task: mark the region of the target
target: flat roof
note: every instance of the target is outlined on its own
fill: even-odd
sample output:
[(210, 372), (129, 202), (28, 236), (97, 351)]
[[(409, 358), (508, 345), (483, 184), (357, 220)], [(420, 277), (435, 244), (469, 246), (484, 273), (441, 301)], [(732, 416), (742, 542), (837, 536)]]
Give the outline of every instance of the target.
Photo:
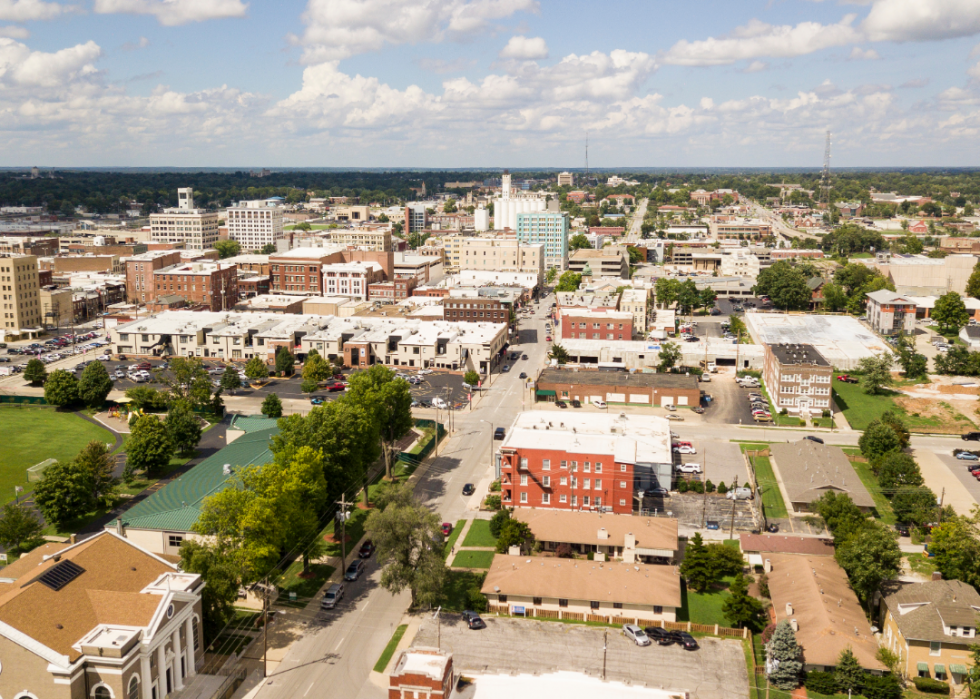
[(430, 652), (423, 652), (407, 650), (402, 652), (397, 664), (392, 673), (392, 677), (408, 674), (423, 675), (441, 681), (452, 658), (451, 653), (444, 653), (436, 651)]
[(574, 308), (562, 308), (560, 315), (564, 316), (593, 319), (596, 320), (632, 320), (633, 314), (629, 312), (608, 310), (584, 309)]
[(609, 514), (583, 511), (579, 512), (521, 507), (513, 509), (512, 518), (527, 523), (537, 540), (592, 545), (623, 546), (626, 534), (634, 534), (636, 538), (636, 548), (678, 551), (678, 521), (672, 518)]
[(851, 463), (839, 447), (821, 444), (808, 439), (802, 439), (794, 443), (775, 443), (770, 446), (770, 453), (783, 485), (792, 502), (810, 503), (820, 498), (827, 492), (849, 495), (852, 501), (859, 507), (874, 507), (874, 500), (857, 475)]
[(761, 344), (811, 344), (832, 366), (842, 369), (853, 369), (862, 358), (874, 356), (890, 350), (885, 342), (851, 316), (769, 313), (750, 312), (744, 315), (744, 320), (753, 338)]
[(618, 371), (602, 371), (584, 370), (578, 371), (563, 369), (547, 368), (542, 371), (537, 380), (537, 384), (577, 384), (595, 386), (631, 386), (639, 388), (675, 388), (695, 390), (699, 390), (697, 377), (682, 374), (660, 373), (649, 373)]
[(821, 366), (831, 366), (814, 346), (807, 344), (775, 344), (768, 347), (781, 365), (799, 365), (803, 364)]

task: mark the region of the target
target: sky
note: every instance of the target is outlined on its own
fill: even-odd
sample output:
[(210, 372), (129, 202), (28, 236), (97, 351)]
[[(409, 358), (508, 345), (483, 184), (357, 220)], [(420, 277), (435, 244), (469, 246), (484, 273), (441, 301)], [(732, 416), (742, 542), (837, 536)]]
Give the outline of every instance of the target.
[(980, 167), (980, 0), (549, 0), (0, 0), (0, 166), (357, 167), (584, 167), (587, 134), (591, 167), (822, 167), (826, 130), (832, 131), (832, 167)]

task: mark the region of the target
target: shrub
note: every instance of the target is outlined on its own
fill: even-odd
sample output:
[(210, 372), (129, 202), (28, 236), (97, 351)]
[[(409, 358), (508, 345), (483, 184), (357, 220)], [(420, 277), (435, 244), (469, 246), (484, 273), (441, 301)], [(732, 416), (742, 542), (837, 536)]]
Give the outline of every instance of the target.
[(728, 488), (724, 482), (723, 481), (718, 484), (716, 489), (718, 493), (723, 495), (727, 493), (728, 492)]
[(488, 495), (485, 501), (485, 505), (487, 509), (496, 510), (501, 510), (501, 497), (498, 495)]
[(914, 677), (913, 682), (917, 690), (924, 693), (943, 694), (949, 695), (949, 684), (929, 677)]
[(827, 409), (823, 409), (825, 410), (822, 410), (822, 416), (823, 418), (827, 418), (831, 417), (831, 411)]
[(760, 595), (766, 598), (771, 598), (769, 587), (769, 582), (768, 577), (766, 573), (762, 573), (758, 579), (758, 587)]
[(763, 630), (761, 637), (763, 643), (767, 644), (772, 636), (773, 632), (775, 631), (776, 625), (771, 623), (770, 622)]
[(571, 545), (565, 542), (557, 544), (556, 551), (556, 556), (563, 558), (572, 558), (572, 550)]
[(480, 591), (479, 587), (474, 586), (467, 590), (468, 605), (468, 609), (479, 612), (485, 612), (487, 609), (487, 599)]
[(780, 414), (784, 416), (788, 415), (788, 409), (786, 408), (784, 408), (780, 410)]
[(799, 422), (799, 426), (802, 427), (806, 427), (806, 420), (802, 419), (800, 419)]
[(489, 488), (490, 492), (495, 492), (499, 493), (501, 491), (501, 487), (500, 480), (496, 480), (491, 483)]
[(836, 694), (838, 690), (838, 686), (833, 674), (828, 672), (820, 672), (814, 671), (807, 673), (804, 684), (807, 690), (826, 695), (832, 695)]
[(687, 480), (682, 479), (678, 481), (676, 488), (679, 493), (686, 493), (689, 489)]
[(711, 480), (706, 480), (704, 484), (704, 491), (710, 493), (715, 492), (715, 486)]
[(492, 517), (488, 526), (491, 535), (495, 538), (499, 538), (502, 527), (511, 517), (511, 510), (507, 509), (501, 509)]
[(689, 490), (699, 494), (703, 494), (705, 489), (704, 484), (700, 481), (693, 481), (689, 483)]
[(862, 693), (866, 699), (902, 699), (903, 695), (903, 690), (897, 675), (889, 675), (881, 676), (867, 675), (863, 682)]

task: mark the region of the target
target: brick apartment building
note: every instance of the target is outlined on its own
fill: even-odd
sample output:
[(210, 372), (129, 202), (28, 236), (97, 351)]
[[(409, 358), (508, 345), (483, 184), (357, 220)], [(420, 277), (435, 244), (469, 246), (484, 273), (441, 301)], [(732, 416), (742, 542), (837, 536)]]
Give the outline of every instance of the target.
[(237, 269), (235, 265), (224, 263), (202, 263), (197, 262), (170, 266), (154, 271), (153, 276), (154, 296), (175, 294), (183, 297), (189, 305), (202, 305), (212, 311), (221, 311), (231, 309), (239, 298)]
[(246, 299), (270, 293), (270, 277), (267, 275), (255, 275), (247, 277), (239, 276), (238, 282), (239, 296), (240, 299)]
[(375, 300), (393, 302), (401, 301), (411, 296), (420, 281), (414, 277), (407, 278), (397, 278), (388, 281), (372, 283), (368, 285), (368, 300), (374, 301)]
[(460, 298), (456, 297), (448, 297), (443, 300), (444, 319), (449, 321), (468, 322), (492, 322), (505, 323), (509, 322), (509, 309), (500, 299), (477, 297)]
[[(393, 278), (394, 274), (394, 257), (392, 251), (352, 250), (333, 248), (297, 248), (269, 256), (271, 283), (271, 290), (276, 293), (291, 292), (320, 294), (326, 293), (329, 286), (326, 267), (334, 265), (346, 265), (359, 263), (372, 268), (376, 264), (380, 269), (380, 274), (371, 273), (363, 275), (366, 282), (358, 296), (367, 298), (367, 284)], [(335, 273), (335, 280), (340, 277)], [(336, 291), (331, 293), (348, 293)]]
[(605, 413), (571, 414), (548, 411), (527, 411), (518, 415), (498, 451), (502, 501), (506, 506), (601, 511), (629, 514), (639, 507), (638, 493), (661, 484), (669, 488), (673, 471), (669, 425), (665, 418), (633, 414), (625, 418)]
[(911, 298), (885, 289), (865, 294), (868, 298), (867, 311), (868, 321), (873, 329), (883, 335), (895, 335), (902, 331), (909, 333), (914, 333), (917, 308), (917, 301)]
[(167, 250), (146, 252), (126, 259), (126, 278), (127, 300), (131, 303), (144, 303), (154, 298), (155, 294), (153, 275), (157, 270), (179, 264), (181, 260), (180, 250)]
[(563, 309), (560, 314), (560, 338), (565, 339), (587, 339), (617, 341), (629, 341), (633, 339), (633, 313), (622, 311), (598, 311), (574, 309)]
[(832, 366), (811, 344), (765, 344), (764, 354), (763, 380), (776, 409), (780, 411), (785, 408), (790, 413), (831, 410), (831, 384)]
[(657, 406), (673, 405), (694, 407), (700, 404), (700, 388), (696, 377), (682, 374), (658, 373), (630, 373), (623, 371), (602, 371), (588, 370), (574, 371), (557, 368), (546, 368), (539, 375), (535, 384), (537, 400), (577, 400), (588, 402), (598, 399), (611, 404), (623, 404)]
[(452, 654), (435, 648), (416, 647), (402, 651), (389, 678), (388, 699), (449, 699), (455, 686)]

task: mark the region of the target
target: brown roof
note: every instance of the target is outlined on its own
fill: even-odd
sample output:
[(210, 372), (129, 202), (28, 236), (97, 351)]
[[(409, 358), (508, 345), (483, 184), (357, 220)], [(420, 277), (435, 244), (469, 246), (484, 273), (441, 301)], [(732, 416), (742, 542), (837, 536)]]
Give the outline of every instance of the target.
[[(631, 533), (636, 535), (636, 548), (678, 550), (678, 523), (676, 519), (554, 510), (548, 509), (516, 508), (511, 516), (528, 524), (536, 539), (543, 541), (592, 545), (623, 546), (626, 534)], [(608, 538), (599, 538), (600, 529), (605, 529)]]
[(778, 535), (741, 533), (740, 538), (741, 550), (745, 553), (779, 553), (833, 556), (835, 551), (832, 540), (813, 537)]
[(786, 619), (795, 619), (800, 627), (795, 636), (803, 649), (805, 664), (835, 666), (843, 649), (850, 647), (860, 665), (865, 669), (882, 670), (886, 668), (875, 658), (878, 646), (858, 599), (849, 586), (846, 574), (832, 557), (785, 554), (771, 554), (772, 570), (768, 575), (770, 593), (777, 622)]
[(43, 553), (35, 552), (3, 570), (17, 574), (16, 583), (0, 586), (0, 621), (15, 628), (56, 652), (67, 656), (73, 661), (81, 655), (71, 646), (99, 624), (147, 626), (164, 597), (153, 594), (140, 594), (141, 590), (156, 581), (162, 574), (176, 571), (173, 567), (109, 532), (103, 532), (74, 546), (64, 548), (58, 559), (72, 561), (84, 571), (57, 591), (38, 581), (39, 576), (57, 564), (53, 557), (43, 562)]
[(980, 625), (980, 594), (969, 584), (955, 580), (935, 580), (922, 583), (912, 583), (901, 585), (896, 592), (885, 595), (884, 600), (905, 640), (936, 641), (950, 643), (973, 643), (975, 639), (953, 637), (946, 634), (945, 627), (954, 625), (976, 628)]
[(819, 499), (827, 492), (833, 491), (839, 494), (847, 494), (858, 507), (874, 507), (874, 500), (858, 477), (850, 461), (839, 447), (820, 444), (808, 439), (802, 439), (795, 443), (778, 443), (770, 446), (770, 454), (786, 492), (793, 503), (811, 503)]
[(680, 577), (675, 566), (599, 562), (545, 557), (512, 556), (497, 554), (494, 559), (481, 590), (483, 594), (499, 594), (650, 605), (680, 608), (681, 604)]

